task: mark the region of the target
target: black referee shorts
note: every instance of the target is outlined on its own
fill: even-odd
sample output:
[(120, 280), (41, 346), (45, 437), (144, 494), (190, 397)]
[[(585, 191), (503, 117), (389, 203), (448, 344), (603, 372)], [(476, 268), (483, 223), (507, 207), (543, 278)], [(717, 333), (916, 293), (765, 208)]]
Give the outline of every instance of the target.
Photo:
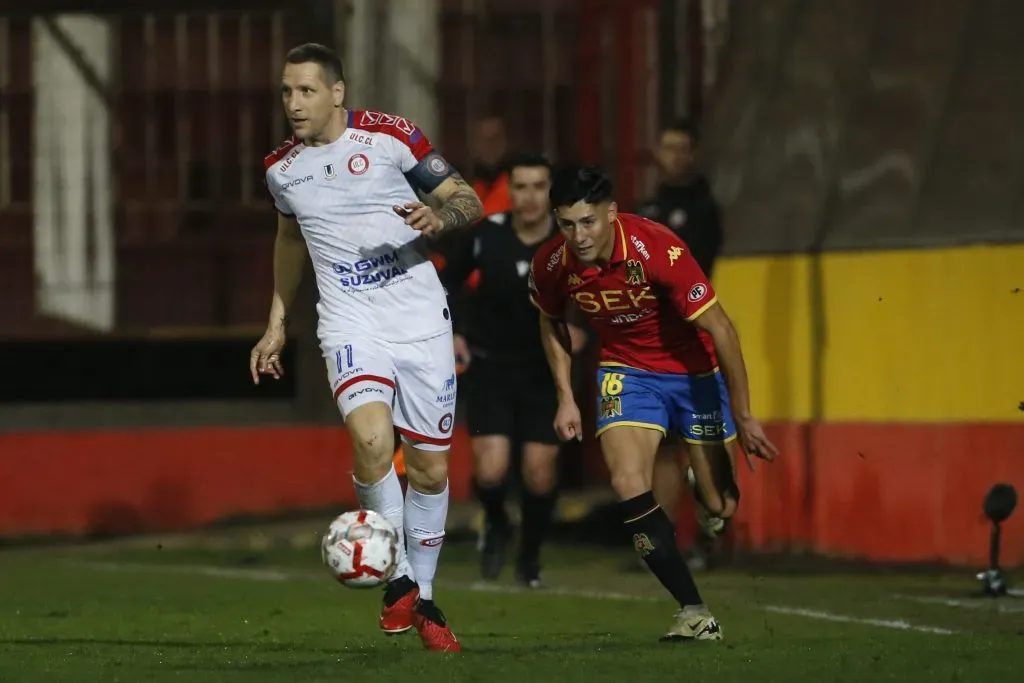
[(471, 436), (504, 435), (515, 444), (530, 442), (549, 444), (559, 444), (553, 425), (557, 404), (557, 396), (553, 379), (546, 363), (520, 363), (474, 358), (464, 377), (464, 382), (468, 425)]

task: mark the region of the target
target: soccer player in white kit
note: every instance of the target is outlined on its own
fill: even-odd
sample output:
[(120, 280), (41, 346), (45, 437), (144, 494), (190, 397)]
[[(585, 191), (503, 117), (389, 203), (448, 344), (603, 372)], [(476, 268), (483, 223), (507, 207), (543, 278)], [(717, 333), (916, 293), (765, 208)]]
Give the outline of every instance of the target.
[[(445, 291), (427, 254), (427, 239), (470, 224), (482, 216), (480, 199), (414, 125), (402, 117), (370, 111), (348, 111), (343, 106), (345, 88), (342, 63), (332, 49), (309, 43), (288, 52), (280, 94), (295, 136), (265, 158), (266, 181), (279, 215), (274, 254), (274, 292), (267, 331), (251, 352), (250, 368), (255, 384), (262, 374), (281, 376), (280, 354), (285, 342), (285, 322), (309, 251), (319, 292), (318, 334), (331, 386), (354, 446), (354, 484), (361, 507), (382, 513), (406, 539), (396, 571), (386, 588), (379, 627), (389, 635), (416, 628), (427, 649), (459, 652), (460, 646), (433, 600), (432, 585), (445, 532), (448, 498), (447, 466), (456, 396), (456, 376), (451, 321)], [(395, 430), (402, 435), (409, 488), (405, 499), (392, 462)], [(417, 200), (417, 190), (437, 199), (436, 211)]]

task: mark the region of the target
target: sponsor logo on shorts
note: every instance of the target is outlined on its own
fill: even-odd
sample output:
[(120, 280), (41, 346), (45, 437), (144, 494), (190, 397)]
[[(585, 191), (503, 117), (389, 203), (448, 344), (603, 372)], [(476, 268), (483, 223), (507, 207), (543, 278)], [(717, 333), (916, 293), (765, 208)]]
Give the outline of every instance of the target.
[(335, 389), (340, 383), (351, 377), (359, 374), (364, 373), (364, 368), (358, 367), (347, 371), (342, 374), (335, 380), (334, 385)]
[(455, 403), (457, 394), (456, 389), (456, 375), (452, 374), (444, 383), (440, 393), (435, 398), (436, 403), (445, 407), (450, 407)]
[(620, 416), (622, 415), (621, 398), (617, 396), (601, 397), (600, 408), (601, 419), (607, 419)]
[(691, 413), (691, 419), (700, 423), (691, 425), (687, 429), (688, 434), (695, 438), (720, 438), (726, 434), (726, 426), (721, 411), (715, 411), (701, 414), (695, 413)]
[(446, 434), (450, 432), (453, 426), (453, 416), (450, 412), (443, 415), (438, 424), (438, 428), (442, 433)]
[(432, 538), (419, 540), (420, 545), (428, 547), (436, 547), (442, 545), (444, 541), (444, 536), (440, 536)]
[(690, 435), (697, 438), (716, 438), (724, 436), (727, 430), (724, 422), (716, 423), (691, 425), (687, 430)]

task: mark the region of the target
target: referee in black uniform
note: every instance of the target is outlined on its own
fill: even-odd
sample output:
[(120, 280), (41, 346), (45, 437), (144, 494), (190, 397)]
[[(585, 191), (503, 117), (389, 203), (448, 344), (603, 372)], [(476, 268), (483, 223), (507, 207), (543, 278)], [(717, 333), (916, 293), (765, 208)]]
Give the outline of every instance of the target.
[[(466, 370), (463, 381), (474, 460), (474, 487), (487, 519), (482, 537), (481, 572), (484, 578), (496, 578), (504, 565), (505, 547), (511, 535), (505, 502), (508, 473), (515, 452), (521, 453), (522, 469), (521, 533), (516, 566), (517, 580), (529, 587), (540, 587), (540, 549), (552, 518), (556, 495), (559, 442), (552, 425), (557, 406), (555, 387), (540, 340), (538, 312), (528, 300), (528, 270), (536, 249), (556, 233), (548, 197), (552, 167), (542, 155), (523, 155), (511, 159), (508, 169), (512, 211), (492, 216), (468, 231), (462, 231), (441, 274), (449, 295), (455, 330), (455, 354)], [(463, 295), (464, 284), (471, 275), (477, 280), (475, 290)]]

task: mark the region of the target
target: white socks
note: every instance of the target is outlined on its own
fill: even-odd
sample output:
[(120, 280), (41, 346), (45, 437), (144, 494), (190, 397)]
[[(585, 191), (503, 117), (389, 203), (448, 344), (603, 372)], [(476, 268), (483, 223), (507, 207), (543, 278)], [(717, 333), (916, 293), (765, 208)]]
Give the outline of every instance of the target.
[[(359, 504), (362, 509), (372, 510), (381, 514), (393, 525), (398, 534), (399, 541), (397, 569), (391, 580), (406, 576), (415, 580), (405, 548), (405, 536), (403, 528), (403, 509), (405, 504), (401, 484), (393, 466), (381, 481), (370, 484), (362, 483), (353, 476), (353, 480)], [(445, 512), (447, 508), (447, 489), (445, 494)], [(433, 570), (429, 576), (433, 577)]]
[(437, 494), (428, 494), (420, 492), (409, 486), (405, 503), (405, 526), (408, 543), (408, 560), (419, 588), (421, 600), (432, 600), (432, 585), (445, 535), (445, 525), (449, 502), (449, 489), (446, 481), (444, 490)]

